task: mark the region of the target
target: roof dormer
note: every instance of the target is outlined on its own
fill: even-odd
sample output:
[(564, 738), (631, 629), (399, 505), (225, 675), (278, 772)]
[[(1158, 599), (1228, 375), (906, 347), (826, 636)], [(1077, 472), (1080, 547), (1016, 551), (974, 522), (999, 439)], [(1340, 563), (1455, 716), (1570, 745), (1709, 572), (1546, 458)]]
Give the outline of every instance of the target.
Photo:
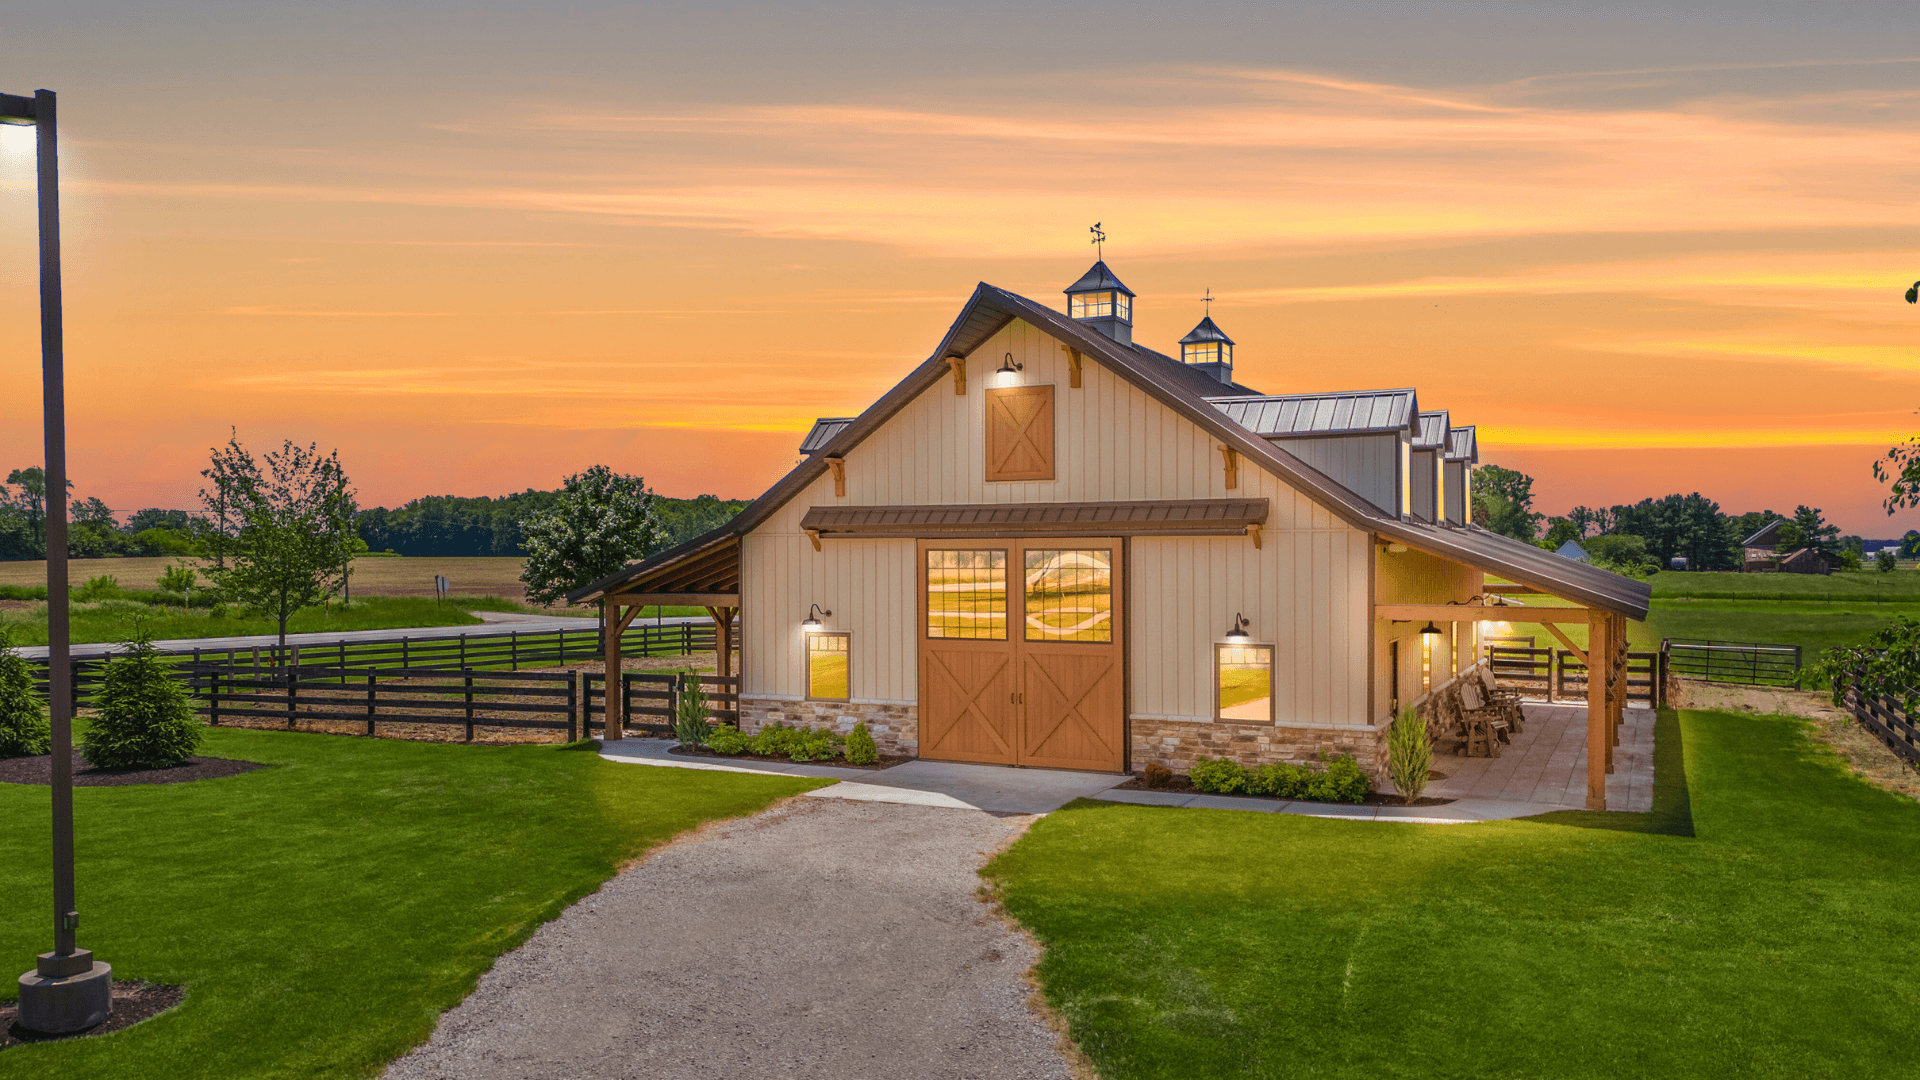
[(1103, 261), (1098, 261), (1075, 282), (1064, 290), (1068, 300), (1068, 314), (1074, 320), (1086, 323), (1115, 340), (1131, 344), (1132, 323), (1131, 317), (1133, 293), (1113, 274)]

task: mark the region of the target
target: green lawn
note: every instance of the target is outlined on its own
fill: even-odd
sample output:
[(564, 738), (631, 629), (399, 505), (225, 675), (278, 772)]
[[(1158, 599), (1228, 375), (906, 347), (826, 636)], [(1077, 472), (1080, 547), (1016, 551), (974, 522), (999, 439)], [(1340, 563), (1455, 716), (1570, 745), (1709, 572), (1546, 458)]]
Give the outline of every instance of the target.
[[(491, 961), (642, 851), (705, 820), (754, 812), (776, 799), (822, 785), (820, 781), (616, 765), (576, 746), (488, 748), (210, 728), (205, 752), (273, 765), (247, 775), (180, 785), (79, 788), (75, 793), (82, 941), (122, 977), (185, 984), (189, 992), (178, 1010), (110, 1036), (0, 1050), (0, 1077), (324, 1077), (368, 1075), (428, 1035), (439, 1012), (462, 1000)], [(51, 944), (48, 789), (0, 783), (0, 955), (12, 959), (0, 996), (17, 995), (13, 977)]]
[[(1448, 826), (1370, 824), (1258, 813), (1078, 803), (1045, 818), (988, 868), (1009, 910), (1044, 941), (1043, 988), (1105, 1080), (1170, 1077), (1778, 1077), (1911, 1075), (1920, 1025), (1920, 872), (1920, 805), (1854, 779), (1791, 718), (1685, 713), (1663, 717), (1660, 802), (1654, 815), (1560, 814), (1520, 821)], [(1683, 778), (1674, 733), (1684, 733)]]
[[(141, 625), (157, 640), (273, 634), (278, 632), (277, 622), (264, 616), (244, 615), (232, 609), (226, 617), (213, 617), (206, 608), (163, 607), (130, 600), (109, 600), (94, 604), (76, 604), (71, 608), (72, 640), (77, 643), (124, 641)], [(412, 597), (376, 597), (357, 600), (349, 607), (303, 609), (289, 620), (288, 633), (477, 625), (482, 621), (468, 611), (528, 611), (519, 603), (494, 597), (459, 597), (442, 602)], [(0, 623), (16, 645), (38, 645), (47, 643), (45, 604), (30, 612), (0, 613)]]

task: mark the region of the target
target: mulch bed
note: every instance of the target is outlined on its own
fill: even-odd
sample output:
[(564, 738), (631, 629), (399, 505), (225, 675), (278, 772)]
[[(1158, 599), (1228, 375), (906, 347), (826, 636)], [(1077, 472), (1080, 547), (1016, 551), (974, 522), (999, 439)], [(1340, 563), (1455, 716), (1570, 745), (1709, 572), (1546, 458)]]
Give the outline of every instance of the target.
[[(749, 760), (795, 764), (788, 755), (723, 754), (704, 748), (689, 750), (682, 746), (676, 746), (669, 749), (669, 753), (682, 756), (735, 760)], [(880, 771), (915, 759), (909, 756), (882, 754), (874, 765), (857, 765), (848, 763), (842, 758), (837, 757), (810, 762), (805, 764), (829, 765), (834, 767), (870, 771)]]
[[(1208, 794), (1197, 789), (1185, 775), (1177, 775), (1157, 787), (1149, 786), (1143, 777), (1137, 776), (1117, 786), (1116, 790), (1155, 790), (1194, 794)], [(1403, 806), (1410, 805), (1418, 807), (1439, 806), (1449, 804), (1456, 800), (1448, 798), (1423, 797), (1408, 805), (1398, 794), (1391, 795), (1375, 792), (1369, 794), (1360, 805), (1387, 806)], [(1256, 798), (1280, 801), (1316, 801), (1274, 796), (1235, 793), (1232, 797)], [(1356, 805), (1330, 803), (1326, 805)], [(1430, 774), (1438, 779), (1440, 774)]]
[[(177, 766), (157, 769), (96, 769), (86, 765), (80, 749), (72, 750), (73, 785), (78, 786), (117, 786), (139, 784), (171, 784), (234, 775), (265, 768), (263, 764), (239, 760), (196, 756)], [(48, 786), (52, 784), (53, 758), (49, 755), (0, 759), (0, 783), (26, 784)]]
[(182, 1001), (186, 988), (176, 985), (153, 984), (142, 981), (114, 981), (112, 985), (112, 1008), (108, 1019), (99, 1025), (77, 1032), (57, 1035), (34, 1032), (20, 1027), (16, 1021), (18, 1010), (17, 1002), (0, 1007), (0, 1049), (23, 1043), (51, 1041), (104, 1034), (123, 1029), (174, 1007)]

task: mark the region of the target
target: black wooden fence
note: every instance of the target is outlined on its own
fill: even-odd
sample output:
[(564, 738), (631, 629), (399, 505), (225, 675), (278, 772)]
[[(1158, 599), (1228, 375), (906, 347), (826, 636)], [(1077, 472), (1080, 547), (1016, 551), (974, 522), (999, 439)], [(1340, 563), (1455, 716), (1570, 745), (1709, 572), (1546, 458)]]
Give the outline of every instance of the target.
[(1671, 675), (1681, 678), (1752, 685), (1797, 686), (1800, 678), (1802, 652), (1799, 646), (1760, 643), (1719, 641), (1704, 639), (1666, 639), (1661, 646)]
[[(712, 720), (739, 726), (739, 677), (696, 673), (677, 675), (622, 672), (625, 710), (625, 730), (671, 736), (680, 697), (694, 679), (707, 698), (709, 715)], [(605, 674), (583, 673), (583, 716), (588, 738), (594, 730), (604, 731), (605, 697)]]
[(1844, 692), (1843, 704), (1858, 722), (1878, 737), (1899, 756), (1916, 767), (1920, 767), (1920, 728), (1906, 712), (1901, 702), (1882, 696), (1861, 694), (1857, 685), (1848, 685)]
[(175, 670), (185, 673), (198, 710), (214, 725), (233, 720), (283, 720), (289, 729), (304, 721), (364, 723), (366, 735), (376, 735), (379, 722), (463, 727), (465, 740), (472, 740), (480, 727), (565, 730), (570, 741), (577, 737), (580, 672), (504, 672), (486, 669), (303, 666), (259, 671), (231, 665), (190, 662)]
[[(1571, 650), (1494, 645), (1485, 649), (1489, 666), (1501, 687), (1515, 689), (1524, 696), (1556, 702), (1584, 703), (1586, 693), (1586, 667)], [(1664, 679), (1661, 674), (1662, 653), (1628, 652), (1627, 657), (1627, 700), (1659, 705), (1664, 704)]]

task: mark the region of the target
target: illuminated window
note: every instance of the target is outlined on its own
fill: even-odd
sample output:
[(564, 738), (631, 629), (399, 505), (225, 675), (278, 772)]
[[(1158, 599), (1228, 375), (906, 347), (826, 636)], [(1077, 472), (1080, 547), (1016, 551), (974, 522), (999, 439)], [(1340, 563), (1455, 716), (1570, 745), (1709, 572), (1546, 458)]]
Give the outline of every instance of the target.
[(806, 644), (808, 698), (846, 701), (850, 697), (850, 635), (846, 633), (808, 633)]
[(1411, 444), (1403, 437), (1400, 442), (1400, 456), (1401, 460), (1399, 478), (1400, 511), (1402, 515), (1411, 515)]
[(1025, 553), (1025, 641), (1113, 642), (1111, 549), (1028, 549)]
[(1216, 362), (1231, 363), (1232, 351), (1231, 345), (1221, 342), (1205, 342), (1201, 343), (1182, 345), (1182, 360), (1187, 363), (1205, 363)]
[(1117, 316), (1124, 320), (1130, 320), (1130, 296), (1116, 291), (1107, 290), (1075, 294), (1069, 297), (1070, 316), (1077, 319)]
[(979, 550), (927, 550), (926, 555), (926, 605), (928, 638), (1007, 640), (1007, 552), (1003, 549)]
[(1431, 643), (1437, 635), (1421, 634), (1420, 638), (1421, 644), (1421, 683), (1423, 692), (1430, 691), (1432, 682), (1432, 652)]
[(1273, 691), (1273, 648), (1266, 645), (1217, 644), (1215, 661), (1216, 719), (1249, 722), (1272, 722), (1274, 718)]
[(1400, 645), (1399, 640), (1389, 641), (1389, 711), (1398, 714), (1401, 698)]

